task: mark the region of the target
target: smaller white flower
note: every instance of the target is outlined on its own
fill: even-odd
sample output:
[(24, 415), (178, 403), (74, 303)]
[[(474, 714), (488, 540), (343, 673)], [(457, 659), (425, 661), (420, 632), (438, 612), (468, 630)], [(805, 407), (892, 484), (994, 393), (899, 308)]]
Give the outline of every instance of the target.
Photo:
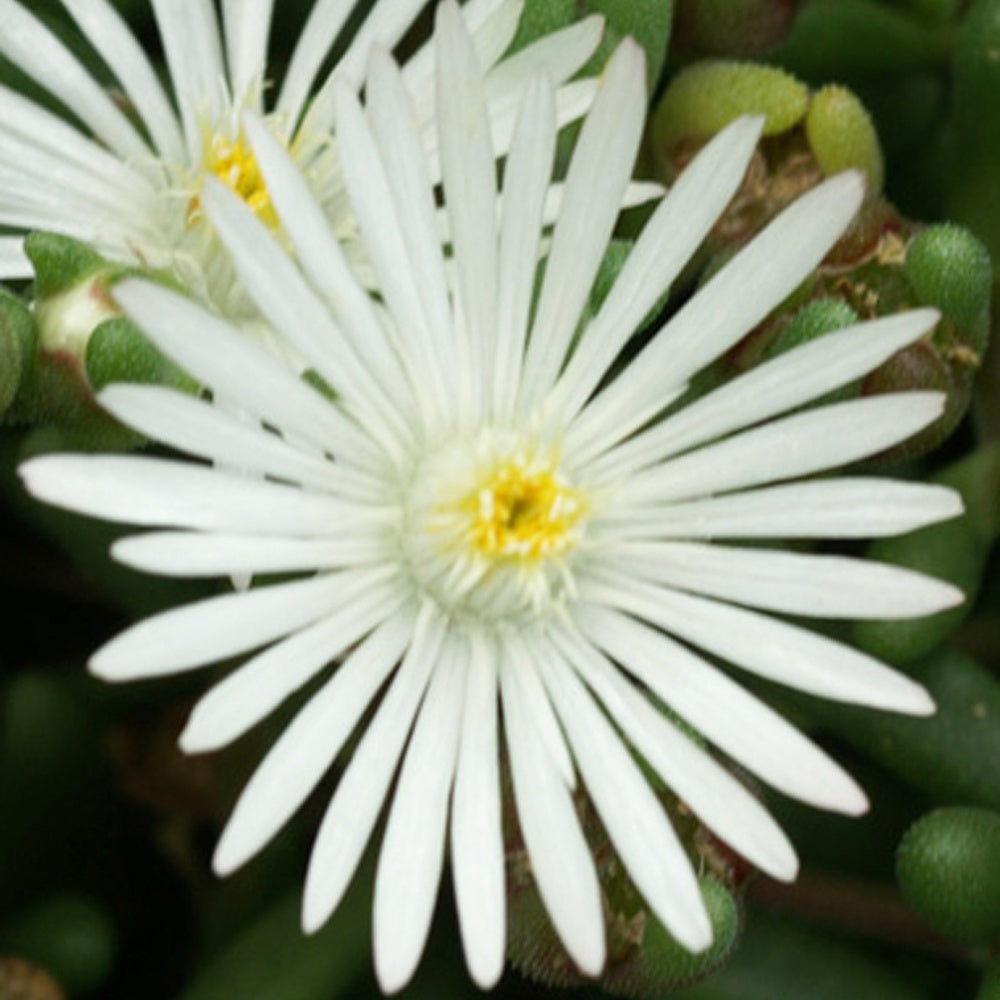
[[(252, 110), (293, 157), (337, 236), (352, 257), (357, 257), (356, 225), (344, 192), (333, 130), (333, 93), (338, 84), (359, 88), (369, 47), (376, 42), (391, 49), (409, 28), (427, 0), (378, 0), (331, 72), (317, 85), (319, 69), (342, 33), (355, 5), (347, 0), (316, 0), (293, 52), (281, 86), (272, 102), (266, 54), (274, 0), (223, 0), (221, 27), (214, 0), (151, 0), (170, 75), (170, 94), (164, 91), (145, 52), (108, 0), (60, 0), (115, 78), (134, 115), (127, 113), (41, 21), (17, 0), (0, 0), (0, 52), (43, 87), (84, 125), (78, 128), (9, 88), (0, 86), (0, 224), (19, 231), (48, 230), (85, 241), (113, 260), (170, 270), (204, 301), (235, 320), (258, 319), (207, 219), (200, 200), (206, 177), (220, 178), (272, 229), (278, 221), (267, 185), (242, 128), (241, 113)], [(531, 72), (544, 65), (559, 85), (559, 115), (563, 123), (580, 116), (593, 100), (596, 80), (567, 83), (593, 53), (602, 35), (603, 19), (594, 16), (542, 39), (511, 58), (501, 60), (516, 30), (524, 0), (471, 0), (462, 10), (483, 64), (491, 68), (486, 83), (493, 109), (497, 155), (506, 151), (518, 91)], [(406, 67), (417, 122), (426, 127), (432, 114), (433, 58), (428, 45)], [(16, 235), (0, 237), (0, 280), (30, 277), (32, 272)]]
[(223, 184), (206, 182), (203, 207), (260, 311), (337, 393), (333, 401), (305, 384), (225, 321), (163, 288), (130, 281), (117, 289), (121, 304), (164, 353), (241, 410), (242, 419), (166, 388), (115, 385), (99, 395), (111, 414), (157, 441), (228, 468), (148, 457), (47, 456), (25, 463), (21, 473), (34, 496), (94, 516), (163, 530), (120, 540), (113, 554), (135, 568), (172, 576), (284, 573), (298, 578), (173, 609), (133, 626), (94, 655), (90, 669), (110, 681), (163, 675), (252, 654), (199, 701), (180, 740), (191, 753), (225, 747), (333, 663), (338, 664), (271, 749), (242, 793), (216, 850), (215, 869), (226, 874), (256, 855), (307, 798), (353, 736), (358, 739), (318, 831), (306, 878), (302, 923), (315, 931), (338, 905), (388, 800), (374, 895), (374, 955), (380, 985), (391, 993), (408, 982), (425, 946), (448, 843), (466, 963), (479, 986), (493, 986), (503, 970), (506, 910), (499, 768), (506, 753), (519, 824), (540, 895), (568, 954), (584, 974), (598, 976), (607, 959), (600, 887), (572, 794), (582, 783), (627, 871), (651, 911), (686, 949), (704, 950), (713, 935), (691, 863), (635, 757), (640, 756), (705, 825), (754, 865), (780, 880), (796, 877), (796, 852), (758, 798), (660, 709), (659, 700), (719, 751), (782, 793), (823, 808), (854, 815), (866, 809), (865, 793), (831, 758), (711, 660), (834, 700), (920, 715), (934, 710), (923, 687), (862, 653), (775, 616), (904, 618), (938, 612), (962, 599), (953, 587), (919, 574), (858, 559), (738, 544), (746, 540), (853, 538), (899, 534), (959, 514), (959, 497), (944, 487), (844, 475), (801, 481), (877, 453), (919, 431), (942, 412), (941, 394), (914, 392), (801, 408), (872, 370), (933, 327), (938, 314), (924, 309), (856, 325), (779, 356), (663, 419), (692, 376), (741, 340), (812, 273), (855, 214), (864, 193), (858, 175), (839, 175), (799, 199), (712, 278), (618, 371), (615, 361), (739, 188), (762, 124), (744, 118), (722, 132), (691, 163), (646, 226), (595, 318), (579, 326), (621, 205), (644, 128), (645, 75), (641, 49), (628, 40), (614, 54), (578, 140), (536, 300), (537, 259), (557, 137), (556, 91), (545, 74), (531, 80), (519, 107), (499, 198), (487, 88), (456, 4), (444, 2), (437, 18), (436, 131), (453, 252), (446, 260), (438, 238), (436, 192), (402, 77), (385, 50), (373, 50), (364, 111), (353, 88), (333, 95), (345, 183), (380, 293), (377, 304), (356, 280), (310, 187), (266, 125), (248, 117), (246, 132), (296, 260)]

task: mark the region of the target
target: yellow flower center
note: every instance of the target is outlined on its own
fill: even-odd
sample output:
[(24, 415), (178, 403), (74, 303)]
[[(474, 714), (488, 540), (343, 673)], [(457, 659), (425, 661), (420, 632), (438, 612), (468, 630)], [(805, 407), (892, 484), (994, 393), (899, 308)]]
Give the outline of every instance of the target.
[[(272, 229), (278, 229), (278, 218), (270, 197), (265, 181), (253, 152), (242, 136), (233, 141), (217, 134), (212, 140), (205, 158), (204, 171), (215, 175), (246, 203), (260, 221)], [(188, 224), (192, 223), (201, 216), (200, 197), (196, 194), (189, 205)]]
[(563, 553), (574, 545), (578, 536), (575, 528), (585, 510), (580, 493), (571, 487), (550, 467), (529, 466), (515, 459), (499, 462), (482, 484), (467, 500), (467, 510), (471, 517), (470, 542), (481, 555), (496, 558), (515, 557), (534, 562)]

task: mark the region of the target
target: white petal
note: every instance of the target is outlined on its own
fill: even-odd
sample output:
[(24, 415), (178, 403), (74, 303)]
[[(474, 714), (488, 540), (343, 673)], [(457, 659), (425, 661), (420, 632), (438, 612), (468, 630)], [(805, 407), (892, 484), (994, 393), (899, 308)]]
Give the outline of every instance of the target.
[(633, 439), (607, 453), (587, 472), (596, 479), (607, 480), (632, 472), (636, 469), (805, 404), (875, 369), (894, 354), (929, 331), (941, 317), (935, 309), (919, 309), (859, 324), (817, 339), (762, 364), (707, 395)]
[(388, 342), (376, 315), (369, 295), (351, 272), (340, 244), (307, 181), (283, 146), (259, 119), (249, 114), (244, 116), (243, 124), (267, 184), (268, 190), (299, 264), (318, 292), (325, 296), (328, 311), (351, 341), (351, 346), (400, 409), (410, 399), (409, 390), (397, 357)]
[(164, 159), (176, 164), (184, 162), (184, 144), (177, 118), (145, 52), (121, 16), (107, 0), (60, 0), (91, 44), (113, 71), (123, 87), (131, 104), (139, 114), (157, 149)]
[[(544, 74), (557, 86), (574, 76), (596, 51), (604, 33), (604, 17), (592, 15), (541, 37), (501, 62), (488, 72), (485, 79), (486, 92), (491, 103), (512, 97), (519, 100), (526, 84), (537, 75)], [(490, 63), (482, 60), (482, 65), (488, 68)]]
[(345, 503), (333, 497), (189, 463), (131, 456), (53, 455), (30, 460), (19, 468), (26, 487), (36, 498), (74, 511), (111, 521), (154, 527), (177, 527), (293, 537), (345, 537), (365, 527), (384, 523), (385, 512)]
[(519, 823), (530, 858), (534, 880), (555, 929), (573, 961), (586, 975), (597, 976), (604, 966), (606, 951), (600, 892), (593, 860), (582, 832), (572, 799), (546, 748), (536, 735), (531, 706), (527, 704), (521, 686), (513, 682), (515, 673), (534, 669), (530, 663), (511, 663), (504, 658), (500, 672), (504, 725)]
[(199, 667), (255, 648), (304, 627), (336, 607), (343, 584), (339, 574), (329, 574), (303, 580), (210, 598), (154, 615), (127, 629), (92, 655), (89, 664), (91, 671), (106, 680), (121, 680), (159, 676)]
[(399, 614), (366, 638), (293, 720), (257, 768), (241, 794), (220, 839), (213, 858), (213, 869), (222, 876), (237, 869), (264, 847), (306, 799), (333, 762), (387, 676), (397, 664), (412, 633), (412, 618)]
[(340, 478), (350, 478), (334, 463), (291, 446), (278, 436), (238, 420), (218, 407), (183, 393), (157, 386), (119, 384), (110, 386), (97, 395), (101, 405), (122, 423), (157, 441), (192, 455), (243, 470), (301, 483), (328, 492), (338, 492)]
[(210, 0), (151, 0), (173, 87), (179, 105), (191, 166), (200, 165), (202, 154), (202, 127), (206, 117), (213, 126), (221, 120), (226, 105), (225, 80), (220, 31), (214, 3)]
[(763, 119), (742, 117), (719, 133), (687, 167), (644, 228), (595, 319), (588, 325), (554, 392), (562, 419), (573, 416), (593, 391), (617, 355), (701, 243), (737, 190), (759, 137)]
[(798, 859), (788, 838), (763, 806), (744, 785), (674, 725), (603, 656), (571, 630), (555, 636), (571, 662), (599, 698), (627, 739), (679, 798), (717, 835), (753, 864), (775, 878), (789, 882), (798, 872)]
[(239, 400), (241, 409), (321, 449), (360, 464), (380, 464), (381, 459), (361, 429), (344, 417), (338, 408), (280, 364), (272, 356), (231, 325), (174, 292), (151, 283), (129, 279), (114, 286), (114, 297), (162, 352), (223, 398)]
[(442, 354), (439, 338), (429, 324), (416, 283), (417, 271), (413, 268), (395, 204), (393, 189), (355, 95), (345, 88), (337, 92), (337, 123), (338, 145), (347, 188), (382, 294), (395, 321), (398, 348), (404, 359), (404, 365), (427, 422), (432, 425), (440, 420), (446, 401), (450, 401), (445, 374), (451, 367), (450, 353)]
[(533, 79), (526, 88), (509, 154), (505, 166), (501, 213), (497, 334), (497, 352), (493, 370), (494, 384), (494, 412), (500, 421), (510, 420), (515, 405), (538, 263), (543, 208), (552, 172), (556, 146), (556, 119), (554, 95), (551, 83), (544, 76)]
[(506, 925), (505, 852), (502, 834), (497, 713), (498, 690), (495, 651), (487, 647), (485, 638), (473, 642), (466, 685), (461, 737), (453, 793), (450, 836), (453, 882), (466, 961), (471, 977), (481, 989), (491, 989), (502, 975), (505, 953)]
[(619, 514), (611, 510), (604, 514), (594, 528), (617, 538), (642, 537), (765, 538), (863, 538), (899, 535), (962, 514), (963, 506), (959, 493), (942, 486), (863, 477), (851, 477), (785, 484), (682, 503), (666, 502)]
[(71, 52), (40, 21), (14, 0), (0, 0), (0, 52), (28, 75), (55, 96), (123, 160), (148, 158), (148, 148), (136, 130)]
[(679, 542), (638, 542), (618, 544), (606, 561), (651, 582), (690, 591), (752, 607), (798, 615), (827, 618), (896, 619), (921, 617), (960, 604), (965, 596), (956, 587), (911, 570), (858, 558)]
[(596, 578), (579, 582), (582, 600), (604, 603), (636, 615), (686, 641), (758, 675), (825, 698), (913, 715), (932, 715), (935, 705), (923, 686), (865, 654), (808, 630), (744, 609), (636, 582), (619, 574), (604, 574), (600, 583)]
[(590, 796), (617, 852), (635, 885), (672, 936), (689, 951), (701, 952), (712, 943), (712, 930), (694, 871), (658, 800), (623, 743), (559, 655), (545, 657), (543, 676), (567, 733)]
[[(855, 781), (832, 759), (778, 714), (716, 668), (667, 636), (608, 608), (583, 605), (574, 617), (581, 632), (611, 656), (673, 710), (731, 758), (785, 794), (820, 808), (856, 815), (867, 810), (867, 799)], [(724, 818), (710, 821), (723, 836), (733, 836), (734, 847), (741, 834), (731, 832)], [(584, 665), (594, 658), (581, 643), (576, 642), (577, 655)], [(685, 786), (685, 794), (697, 799), (699, 790)], [(677, 767), (682, 781), (686, 781), (683, 767)]]
[(117, 540), (111, 547), (111, 553), (116, 560), (133, 568), (163, 576), (182, 577), (209, 577), (245, 574), (280, 573), (358, 566), (384, 560), (386, 553), (386, 542), (375, 534), (363, 533), (337, 539), (327, 539), (320, 536), (302, 539), (288, 538), (270, 538), (248, 535), (184, 532), (154, 532)]
[(302, 355), (305, 359), (344, 400), (345, 404), (391, 455), (411, 434), (377, 381), (354, 352), (352, 344), (332, 321), (323, 302), (310, 287), (285, 249), (265, 225), (258, 220), (245, 202), (219, 181), (208, 177), (200, 197), (207, 216), (227, 249), (240, 280), (265, 317)]
[(585, 305), (619, 213), (622, 195), (630, 177), (642, 132), (645, 107), (645, 79), (643, 49), (628, 38), (617, 49), (604, 74), (601, 88), (579, 137), (567, 180), (563, 208), (555, 229), (545, 277), (529, 339), (521, 386), (520, 405), (530, 410), (547, 391), (558, 374)]
[(395, 678), (361, 740), (325, 814), (313, 848), (306, 880), (302, 919), (305, 932), (312, 933), (324, 924), (338, 904), (354, 872), (377, 819), (429, 678), (437, 662), (446, 627), (444, 621), (428, 603), (422, 608), (415, 627), (412, 643)]
[(234, 103), (243, 103), (254, 86), (258, 88), (256, 104), (260, 106), (260, 93), (267, 82), (264, 78), (266, 63), (267, 44), (275, 0), (223, 0), (222, 9), (226, 52), (229, 74), (231, 97)]
[(446, 641), (428, 688), (402, 766), (385, 831), (376, 874), (373, 911), (373, 943), (375, 971), (383, 992), (392, 994), (406, 985), (414, 973), (427, 939), (443, 865), (449, 799), (456, 762), (462, 718), (467, 647), (455, 641)]
[(568, 438), (567, 449), (582, 460), (595, 455), (641, 426), (659, 410), (664, 391), (682, 382), (739, 341), (807, 277), (841, 235), (862, 202), (864, 187), (862, 176), (854, 171), (829, 179), (795, 201), (744, 248), (684, 306), (630, 364), (628, 368), (583, 411)]
[(620, 502), (623, 507), (645, 502), (683, 499), (753, 486), (832, 469), (871, 456), (910, 437), (934, 421), (943, 411), (945, 395), (932, 392), (907, 392), (861, 398), (804, 411), (743, 432), (637, 474), (620, 487)]
[(481, 73), (470, 38), (456, 5), (444, 4), (438, 8), (435, 35), (437, 51), (436, 67), (437, 123), (442, 177), (457, 276), (457, 292), (464, 321), (454, 340), (460, 412), (480, 418), (484, 397), (489, 391), (491, 362), (496, 352), (498, 250), (496, 224), (496, 171)]
[(391, 617), (402, 603), (401, 588), (383, 574), (365, 570), (341, 574), (341, 584), (336, 601), (318, 622), (299, 631), (249, 660), (208, 691), (197, 703), (180, 738), (181, 745), (186, 752), (193, 753), (217, 750), (238, 738), (277, 708), (285, 699), (308, 682), (322, 669), (377, 625)]

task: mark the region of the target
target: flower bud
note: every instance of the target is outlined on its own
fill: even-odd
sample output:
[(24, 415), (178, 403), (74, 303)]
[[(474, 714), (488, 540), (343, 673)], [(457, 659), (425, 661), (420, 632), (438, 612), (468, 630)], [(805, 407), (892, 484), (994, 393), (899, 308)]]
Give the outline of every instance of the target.
[(930, 926), (949, 938), (968, 945), (990, 945), (1000, 940), (1000, 814), (991, 810), (968, 807), (942, 808), (923, 817), (908, 830), (897, 851), (896, 868), (900, 887), (908, 902)]
[(806, 137), (810, 148), (823, 173), (828, 176), (849, 169), (861, 169), (866, 175), (867, 198), (872, 199), (881, 192), (884, 176), (883, 156), (876, 131), (867, 111), (856, 96), (847, 87), (830, 85), (822, 88), (812, 98), (805, 120)]

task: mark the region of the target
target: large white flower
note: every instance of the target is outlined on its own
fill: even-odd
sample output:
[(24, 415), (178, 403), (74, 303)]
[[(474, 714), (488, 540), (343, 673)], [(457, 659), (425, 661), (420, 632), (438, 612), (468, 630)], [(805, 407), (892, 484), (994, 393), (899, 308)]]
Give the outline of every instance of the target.
[[(360, 86), (369, 47), (375, 42), (391, 48), (407, 30), (427, 0), (378, 0), (331, 73), (316, 87), (321, 66), (342, 33), (357, 0), (316, 0), (273, 103), (266, 95), (271, 82), (265, 58), (274, 0), (223, 0), (221, 30), (214, 0), (151, 0), (170, 73), (171, 96), (164, 91), (143, 49), (108, 0), (60, 0), (120, 86), (129, 108), (124, 109), (37, 17), (16, 0), (0, 0), (0, 52), (43, 87), (82, 123), (76, 127), (13, 90), (0, 86), (0, 224), (20, 231), (47, 230), (84, 240), (114, 260), (173, 270), (199, 297), (233, 318), (256, 318), (205, 218), (201, 195), (206, 176), (220, 177), (269, 225), (278, 223), (267, 186), (240, 125), (245, 108), (262, 115), (270, 130), (290, 151), (339, 238), (351, 248), (357, 230), (343, 191), (333, 134), (333, 92), (338, 85)], [(603, 19), (594, 16), (545, 38), (497, 65), (517, 27), (524, 0), (471, 0), (462, 10), (487, 74), (498, 155), (506, 149), (518, 91), (529, 74), (544, 65), (561, 85), (585, 63), (600, 41)], [(433, 63), (429, 46), (412, 58), (405, 70), (418, 122), (426, 123), (433, 109)], [(561, 122), (580, 116), (592, 102), (596, 81), (584, 80), (559, 87)], [(32, 272), (16, 235), (0, 237), (0, 280), (29, 277)]]
[(606, 959), (599, 885), (571, 794), (581, 780), (635, 884), (656, 916), (687, 949), (705, 949), (712, 932), (689, 860), (633, 755), (637, 754), (733, 849), (778, 879), (795, 877), (796, 853), (757, 798), (655, 705), (654, 695), (723, 753), (779, 791), (822, 808), (854, 814), (866, 809), (864, 792), (823, 752), (705, 656), (823, 697), (918, 715), (934, 710), (921, 686), (857, 651), (773, 615), (894, 618), (931, 614), (961, 599), (952, 587), (909, 571), (856, 559), (737, 544), (742, 539), (890, 536), (958, 514), (961, 503), (949, 489), (871, 477), (799, 478), (862, 459), (909, 437), (941, 413), (940, 394), (914, 392), (801, 408), (871, 370), (932, 327), (937, 314), (925, 309), (845, 328), (761, 365), (663, 420), (659, 415), (692, 375), (744, 337), (814, 269), (860, 205), (863, 184), (853, 173), (831, 179), (797, 201), (715, 276), (619, 371), (615, 360), (737, 190), (761, 126), (744, 118), (725, 130), (692, 162), (649, 222), (595, 318), (578, 328), (637, 154), (645, 109), (643, 54), (631, 41), (617, 49), (576, 146), (539, 293), (534, 295), (543, 203), (552, 170), (557, 122), (552, 81), (537, 76), (524, 93), (499, 197), (482, 75), (456, 5), (444, 3), (437, 23), (437, 130), (453, 252), (444, 257), (435, 226), (436, 201), (401, 75), (384, 49), (373, 51), (364, 111), (351, 87), (334, 93), (336, 127), (348, 193), (382, 294), (376, 303), (354, 279), (321, 207), (266, 124), (248, 117), (246, 132), (297, 261), (223, 184), (206, 183), (203, 206), (260, 309), (335, 392), (335, 400), (294, 377), (224, 321), (162, 288), (132, 281), (118, 286), (118, 300), (161, 350), (242, 411), (238, 416), (161, 387), (111, 386), (99, 398), (115, 416), (158, 441), (223, 467), (146, 457), (47, 456), (21, 470), (35, 496), (100, 518), (169, 529), (120, 540), (113, 553), (128, 565), (164, 575), (295, 574), (299, 577), (169, 611), (132, 627), (93, 656), (92, 671), (109, 680), (156, 677), (257, 651), (199, 701), (181, 739), (191, 753), (226, 746), (333, 662), (338, 665), (272, 748), (243, 792), (218, 846), (214, 867), (225, 874), (252, 858), (298, 808), (370, 712), (317, 835), (305, 885), (304, 926), (312, 931), (337, 907), (393, 786), (374, 890), (374, 959), (382, 987), (395, 991), (409, 980), (425, 944), (448, 838), (466, 962), (479, 985), (495, 983), (504, 959), (505, 900), (499, 769), (502, 743), (510, 764), (517, 815), (542, 899), (568, 952), (584, 974), (597, 975)]

